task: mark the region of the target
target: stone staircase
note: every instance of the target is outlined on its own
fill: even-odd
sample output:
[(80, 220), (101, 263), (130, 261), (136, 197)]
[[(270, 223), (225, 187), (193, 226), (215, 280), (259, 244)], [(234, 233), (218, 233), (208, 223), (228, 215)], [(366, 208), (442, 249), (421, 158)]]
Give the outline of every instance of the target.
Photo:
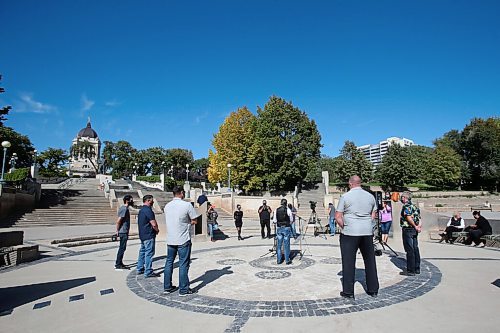
[(326, 189), (324, 183), (320, 183), (315, 185), (314, 189), (303, 190), (298, 196), (299, 206), (297, 209), (297, 215), (301, 217), (307, 223), (312, 211), (311, 212), (310, 203), (311, 201), (316, 202), (316, 211), (317, 217), (321, 219), (321, 224), (325, 227), (328, 223), (328, 207), (323, 207), (324, 198)]
[[(146, 195), (148, 194), (153, 195), (154, 199), (158, 204), (162, 210), (164, 209), (165, 205), (173, 199), (173, 193), (169, 191), (167, 192), (162, 191), (159, 189), (148, 187), (146, 187), (141, 184), (137, 182), (130, 181), (130, 183), (135, 191), (140, 190), (144, 194), (142, 195)], [(142, 202), (142, 198), (139, 198), (137, 202), (143, 203)], [(136, 200), (135, 196), (133, 200)]]
[(15, 215), (2, 222), (2, 226), (30, 227), (41, 226), (54, 226), (77, 225), (100, 224), (114, 224), (116, 221), (116, 210), (110, 208), (109, 201), (104, 197), (104, 193), (98, 189), (98, 181), (95, 179), (88, 179), (84, 182), (73, 185), (69, 188), (65, 189), (42, 189), (42, 197), (36, 209), (27, 213)]

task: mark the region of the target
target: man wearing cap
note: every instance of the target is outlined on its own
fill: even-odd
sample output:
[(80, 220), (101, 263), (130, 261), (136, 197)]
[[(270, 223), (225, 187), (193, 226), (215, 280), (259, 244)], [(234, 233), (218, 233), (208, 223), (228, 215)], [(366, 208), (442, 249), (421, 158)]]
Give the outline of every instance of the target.
[(379, 288), (374, 248), (373, 243), (373, 221), (376, 216), (376, 212), (377, 208), (374, 196), (361, 188), (361, 178), (356, 175), (349, 177), (349, 186), (350, 190), (342, 196), (339, 200), (337, 209), (335, 213), (335, 219), (337, 223), (342, 230), (340, 237), (340, 245), (342, 260), (342, 287), (343, 291), (339, 293), (341, 297), (354, 299), (355, 268), (356, 254), (359, 248), (363, 258), (365, 271), (367, 294), (373, 297), (377, 296)]
[(131, 195), (125, 195), (123, 198), (124, 205), (120, 207), (117, 214), (118, 218), (116, 222), (116, 236), (119, 237), (119, 247), (116, 259), (115, 266), (115, 270), (119, 271), (127, 269), (128, 271), (129, 267), (123, 264), (123, 258), (127, 243), (130, 226), (130, 219), (129, 206), (133, 205), (133, 199)]
[(277, 258), (277, 264), (281, 264), (283, 261), (282, 256), (282, 252), (281, 248), (283, 244), (285, 261), (287, 265), (291, 264), (290, 255), (290, 238), (292, 235), (291, 222), (293, 219), (292, 211), (287, 207), (287, 199), (281, 199), (281, 206), (277, 208), (273, 218), (273, 222), (277, 225), (276, 237), (277, 241), (277, 246), (276, 250)]
[(407, 269), (399, 274), (409, 276), (413, 276), (416, 274), (420, 274), (420, 256), (418, 242), (418, 235), (422, 230), (422, 224), (420, 218), (420, 211), (418, 207), (411, 202), (412, 195), (411, 192), (407, 191), (402, 193), (400, 199), (403, 204), (402, 211), (401, 209), (400, 225), (402, 228), (402, 236), (403, 244), (406, 254), (406, 259)]

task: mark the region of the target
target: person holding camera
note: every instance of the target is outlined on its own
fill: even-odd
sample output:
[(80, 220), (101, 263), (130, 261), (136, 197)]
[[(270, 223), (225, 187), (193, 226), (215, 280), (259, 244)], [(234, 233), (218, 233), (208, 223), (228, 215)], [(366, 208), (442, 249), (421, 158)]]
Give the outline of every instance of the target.
[(284, 249), (284, 255), (286, 264), (288, 265), (292, 263), (290, 259), (290, 238), (292, 234), (291, 222), (293, 219), (292, 211), (287, 207), (287, 200), (283, 198), (281, 201), (281, 206), (277, 208), (273, 218), (273, 223), (277, 224), (277, 229), (276, 233), (277, 243), (276, 251), (277, 257), (277, 264), (281, 264), (283, 262), (282, 255), (282, 245)]
[(374, 196), (361, 188), (361, 178), (356, 175), (349, 178), (349, 184), (350, 190), (340, 198), (335, 215), (336, 222), (342, 230), (340, 237), (340, 244), (342, 260), (342, 283), (343, 291), (339, 293), (342, 297), (354, 299), (354, 286), (356, 254), (359, 248), (364, 261), (367, 290), (367, 294), (373, 297), (377, 296), (379, 288), (373, 240), (373, 221), (376, 217), (377, 207)]
[(262, 239), (266, 239), (265, 234), (264, 228), (266, 228), (267, 232), (267, 238), (271, 238), (271, 232), (270, 223), (272, 210), (267, 204), (266, 200), (263, 200), (263, 204), (259, 207), (258, 211), (260, 220), (261, 228), (261, 235)]

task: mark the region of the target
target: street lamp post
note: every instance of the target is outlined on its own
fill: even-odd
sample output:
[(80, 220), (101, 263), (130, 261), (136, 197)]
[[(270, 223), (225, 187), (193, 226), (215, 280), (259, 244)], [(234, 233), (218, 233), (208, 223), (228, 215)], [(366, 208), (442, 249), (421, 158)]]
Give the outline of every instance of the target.
[(229, 191), (232, 192), (231, 187), (231, 170), (232, 164), (230, 163), (227, 164), (228, 172), (228, 183)]
[(174, 180), (173, 171), (174, 171), (174, 167), (172, 164), (170, 167), (170, 171), (169, 171), (171, 179)]
[(4, 154), (3, 155), (3, 160), (1, 174), (0, 183), (4, 183), (4, 176), (5, 166), (7, 151), (8, 148), (11, 147), (11, 143), (8, 141), (4, 141), (0, 144), (2, 145)]
[(186, 164), (186, 182), (189, 182), (189, 164)]

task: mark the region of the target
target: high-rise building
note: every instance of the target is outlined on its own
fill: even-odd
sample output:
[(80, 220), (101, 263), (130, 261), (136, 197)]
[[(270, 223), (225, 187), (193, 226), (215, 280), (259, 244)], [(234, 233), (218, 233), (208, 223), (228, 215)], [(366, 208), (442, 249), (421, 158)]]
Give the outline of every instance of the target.
[(371, 144), (359, 146), (357, 148), (362, 151), (366, 158), (372, 163), (374, 167), (377, 167), (382, 161), (383, 156), (387, 153), (388, 148), (392, 145), (397, 144), (403, 147), (415, 145), (412, 140), (406, 138), (390, 137), (385, 140), (380, 142), (377, 144)]

